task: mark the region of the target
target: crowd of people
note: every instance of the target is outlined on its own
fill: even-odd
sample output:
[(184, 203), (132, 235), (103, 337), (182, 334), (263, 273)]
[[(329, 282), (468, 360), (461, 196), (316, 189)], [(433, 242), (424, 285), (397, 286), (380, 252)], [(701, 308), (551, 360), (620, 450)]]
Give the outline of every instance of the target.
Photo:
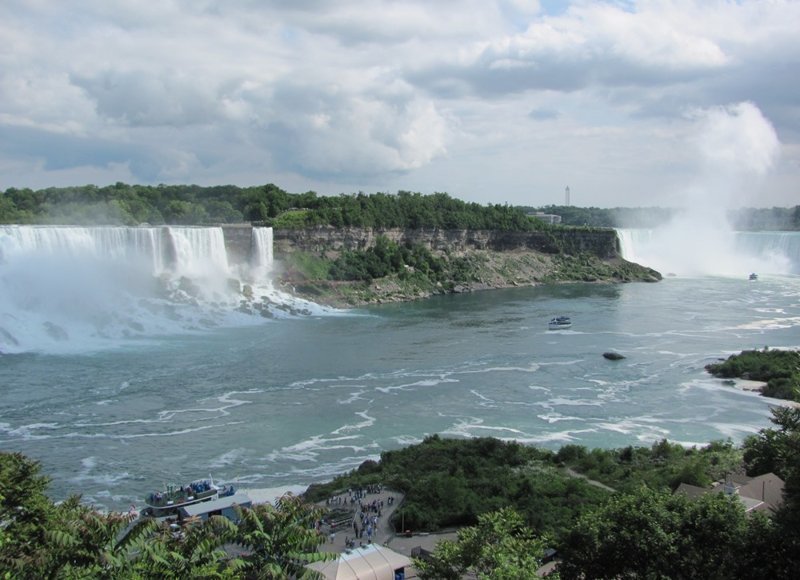
[[(381, 485), (377, 484), (354, 489), (350, 489), (346, 492), (326, 499), (325, 504), (328, 508), (343, 507), (352, 511), (352, 516), (326, 522), (329, 543), (334, 543), (337, 531), (347, 534), (344, 543), (346, 548), (353, 548), (371, 543), (378, 538), (378, 526), (385, 507), (394, 505), (395, 498), (392, 496), (369, 499), (368, 495), (379, 495), (384, 491)], [(351, 526), (353, 534), (351, 538), (349, 531)], [(323, 530), (322, 525), (318, 529)]]

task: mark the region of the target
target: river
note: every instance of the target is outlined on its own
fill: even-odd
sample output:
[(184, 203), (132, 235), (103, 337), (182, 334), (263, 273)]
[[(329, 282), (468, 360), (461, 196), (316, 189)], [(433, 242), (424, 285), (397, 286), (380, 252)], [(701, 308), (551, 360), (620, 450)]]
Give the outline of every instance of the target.
[[(743, 276), (668, 276), (662, 282), (615, 285), (573, 284), (499, 290), (343, 311), (293, 303), (303, 314), (280, 316), (220, 316), (220, 301), (181, 303), (167, 316), (140, 296), (130, 301), (130, 320), (95, 322), (94, 330), (68, 306), (46, 310), (45, 298), (58, 294), (82, 296), (88, 286), (62, 283), (42, 290), (36, 277), (26, 293), (13, 285), (8, 273), (24, 272), (7, 245), (0, 278), (5, 294), (0, 302), (6, 354), (0, 357), (0, 448), (21, 452), (41, 462), (56, 499), (76, 492), (101, 509), (123, 509), (165, 483), (208, 477), (249, 487), (305, 486), (353, 468), (386, 450), (414, 443), (431, 434), (459, 437), (492, 436), (556, 449), (567, 442), (600, 447), (647, 445), (664, 438), (690, 446), (727, 438), (737, 442), (769, 424), (770, 410), (777, 402), (725, 384), (704, 372), (704, 365), (744, 349), (800, 347), (800, 277), (791, 273), (762, 273), (756, 282)], [(547, 320), (560, 313), (573, 317), (570, 330), (548, 331)], [(43, 311), (57, 322), (57, 331), (30, 331)], [(91, 276), (92, 293), (110, 292), (106, 284)], [(603, 352), (612, 350), (626, 356), (622, 361), (605, 360)], [(160, 326), (152, 322), (162, 317), (172, 322)], [(272, 288), (273, 298), (291, 301)], [(115, 291), (131, 287), (128, 278)], [(184, 307), (202, 314), (184, 314)]]

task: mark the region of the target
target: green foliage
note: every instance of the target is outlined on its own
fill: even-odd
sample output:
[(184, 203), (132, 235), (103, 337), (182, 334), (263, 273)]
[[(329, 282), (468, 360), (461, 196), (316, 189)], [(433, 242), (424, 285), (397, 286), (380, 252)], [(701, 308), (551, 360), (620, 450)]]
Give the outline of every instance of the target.
[(18, 453), (0, 453), (0, 529), (2, 541), (0, 545), (0, 571), (17, 571), (29, 569), (39, 570), (46, 569), (48, 565), (42, 549), (46, 542), (47, 522), (54, 509), (44, 493), (48, 484), (48, 479), (40, 474), (40, 464)]
[(447, 527), (477, 524), (480, 515), (514, 505), (531, 528), (539, 532), (552, 531), (564, 526), (588, 506), (599, 504), (605, 493), (582, 480), (569, 477), (558, 470), (552, 462), (552, 452), (511, 442), (503, 442), (494, 438), (458, 439), (441, 438), (435, 435), (425, 439), (421, 444), (382, 453), (380, 463), (337, 478), (330, 484), (310, 487), (306, 496), (319, 500), (339, 490), (380, 482), (405, 493), (404, 503), (392, 514), (395, 530), (431, 531)]
[(620, 449), (588, 449), (573, 445), (564, 446), (556, 455), (556, 460), (574, 469), (584, 475), (619, 490), (634, 489), (643, 484), (655, 489), (675, 489), (682, 483), (705, 486), (740, 467), (742, 459), (741, 451), (730, 442), (717, 441), (699, 449), (695, 447), (688, 448), (662, 440), (653, 444), (650, 448), (640, 447), (628, 447)]
[(291, 210), (283, 213), (269, 221), (270, 225), (275, 228), (286, 229), (298, 229), (306, 227), (309, 214), (309, 210)]
[(323, 280), (327, 279), (330, 268), (330, 261), (306, 252), (292, 252), (285, 257), (284, 262), (287, 269), (294, 270), (300, 273), (305, 279), (314, 280)]
[[(649, 207), (645, 208), (605, 208), (549, 205), (544, 207), (520, 207), (527, 213), (541, 212), (561, 216), (563, 225), (578, 226), (632, 228), (653, 228), (667, 224), (678, 215), (678, 210), (670, 208)], [(738, 230), (767, 231), (785, 231), (800, 230), (800, 206), (785, 208), (742, 208), (728, 212), (728, 220)]]
[(415, 276), (421, 276), (432, 284), (443, 279), (458, 279), (466, 277), (469, 271), (463, 262), (458, 260), (453, 261), (454, 267), (450, 269), (450, 262), (446, 257), (436, 258), (424, 245), (408, 243), (402, 246), (384, 236), (378, 236), (373, 246), (365, 250), (343, 252), (341, 256), (331, 263), (328, 275), (331, 280), (359, 280), (368, 281), (396, 274), (400, 280), (407, 280)]
[(324, 542), (324, 538), (315, 531), (314, 523), (322, 517), (322, 511), (305, 503), (298, 497), (288, 494), (278, 500), (274, 506), (267, 504), (258, 504), (251, 509), (239, 510), (241, 520), (235, 533), (235, 541), (246, 550), (244, 569), (259, 578), (289, 578), (304, 573), (304, 563), (330, 557), (316, 552), (317, 547)]
[(796, 512), (800, 523), (800, 407), (773, 407), (771, 421), (777, 428), (764, 428), (756, 435), (748, 437), (744, 443), (744, 459), (749, 475), (758, 475), (773, 472), (785, 481), (785, 508)]
[(245, 220), (282, 228), (303, 228), (317, 226), (420, 229), (477, 229), (511, 231), (531, 231), (547, 227), (542, 222), (528, 218), (520, 209), (505, 205), (481, 205), (457, 200), (444, 193), (428, 195), (406, 192), (391, 195), (383, 193), (317, 197), (315, 191), (291, 195), (273, 184), (243, 188), (230, 185), (207, 187), (192, 185), (169, 185), (147, 186), (117, 183), (100, 189), (93, 185), (37, 190), (10, 188), (0, 194), (0, 223), (44, 223), (134, 225), (142, 222), (195, 225), (238, 222)]
[(753, 566), (756, 562), (743, 562), (736, 556), (743, 554), (749, 525), (742, 505), (737, 499), (721, 494), (707, 494), (696, 500), (691, 500), (682, 495), (642, 487), (630, 493), (612, 496), (601, 508), (583, 515), (564, 536), (560, 544), (560, 554), (563, 559), (559, 569), (562, 578), (726, 578), (741, 577), (740, 572)]
[[(127, 515), (101, 513), (81, 504), (78, 497), (72, 497), (56, 505), (44, 495), (49, 480), (39, 474), (40, 465), (19, 454), (0, 452), (0, 578), (134, 578), (138, 579), (185, 578), (275, 578), (300, 577), (307, 573), (302, 564), (331, 556), (315, 551), (323, 539), (315, 530), (313, 524), (321, 515), (321, 511), (288, 494), (275, 505), (260, 505), (251, 510), (241, 509), (241, 521), (238, 525), (220, 516), (212, 516), (208, 520), (185, 526), (177, 533), (166, 524), (160, 526), (152, 519), (140, 519), (133, 523)], [(244, 550), (243, 557), (233, 557), (223, 548), (237, 542)]]
[(706, 370), (715, 376), (727, 378), (741, 378), (766, 382), (766, 386), (762, 391), (763, 395), (771, 397), (792, 400), (800, 402), (800, 351), (768, 349), (761, 350), (748, 350), (736, 355), (732, 355), (723, 362), (706, 365)]
[(460, 529), (456, 542), (446, 540), (439, 543), (430, 558), (416, 560), (415, 564), (422, 579), (441, 580), (457, 580), (471, 574), (480, 579), (519, 580), (538, 578), (536, 571), (540, 566), (544, 550), (544, 541), (533, 534), (523, 519), (514, 509), (504, 508), (479, 516), (477, 525)]

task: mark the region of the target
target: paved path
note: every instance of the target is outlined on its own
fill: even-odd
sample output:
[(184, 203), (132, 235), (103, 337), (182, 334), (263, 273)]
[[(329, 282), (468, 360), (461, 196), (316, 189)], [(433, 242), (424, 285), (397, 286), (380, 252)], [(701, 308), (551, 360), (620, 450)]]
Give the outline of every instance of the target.
[(617, 490), (598, 481), (589, 478), (585, 475), (579, 473), (568, 467), (565, 468), (565, 472), (568, 476), (576, 478), (584, 479), (589, 484), (609, 492), (615, 493)]
[[(438, 534), (415, 534), (409, 537), (395, 534), (394, 530), (389, 523), (391, 515), (402, 503), (404, 497), (401, 493), (386, 489), (382, 489), (380, 493), (368, 493), (361, 501), (366, 505), (376, 500), (385, 502), (378, 521), (377, 534), (373, 535), (372, 541), (389, 547), (396, 552), (409, 556), (413, 548), (418, 547), (431, 551), (435, 548), (436, 543), (443, 539), (456, 539), (456, 532), (450, 532)], [(319, 548), (323, 551), (341, 553), (347, 549), (345, 543), (347, 537), (354, 540), (356, 546), (369, 543), (365, 533), (361, 539), (355, 539), (351, 516), (348, 524), (336, 530), (331, 542), (330, 528), (326, 526), (322, 529), (327, 538), (325, 543)], [(339, 504), (335, 507), (343, 509), (352, 507), (351, 514), (356, 515), (356, 506), (352, 506), (348, 499), (348, 505)], [(393, 504), (389, 506), (389, 496), (394, 498)], [(319, 505), (326, 505), (322, 501)]]

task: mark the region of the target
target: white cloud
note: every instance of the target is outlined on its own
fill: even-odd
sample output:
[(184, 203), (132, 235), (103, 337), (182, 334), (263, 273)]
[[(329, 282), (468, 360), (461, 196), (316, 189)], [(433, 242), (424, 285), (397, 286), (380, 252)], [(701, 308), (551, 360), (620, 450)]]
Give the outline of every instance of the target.
[[(569, 183), (576, 203), (587, 205), (647, 205), (670, 202), (709, 172), (690, 155), (698, 124), (713, 123), (722, 145), (741, 141), (751, 146), (717, 147), (715, 155), (764, 167), (758, 188), (766, 204), (795, 204), (791, 185), (800, 177), (800, 112), (795, 79), (800, 77), (800, 3), (787, 0), (631, 0), (626, 2), (574, 0), (556, 14), (545, 11), (552, 3), (521, 0), (343, 0), (339, 2), (179, 0), (151, 3), (128, 0), (4, 0), (0, 14), (0, 187), (89, 182), (106, 176), (112, 181), (277, 184), (296, 190), (315, 189), (323, 193), (402, 189), (441, 191), (479, 202), (557, 203)], [(766, 154), (771, 138), (784, 152), (779, 158)]]

